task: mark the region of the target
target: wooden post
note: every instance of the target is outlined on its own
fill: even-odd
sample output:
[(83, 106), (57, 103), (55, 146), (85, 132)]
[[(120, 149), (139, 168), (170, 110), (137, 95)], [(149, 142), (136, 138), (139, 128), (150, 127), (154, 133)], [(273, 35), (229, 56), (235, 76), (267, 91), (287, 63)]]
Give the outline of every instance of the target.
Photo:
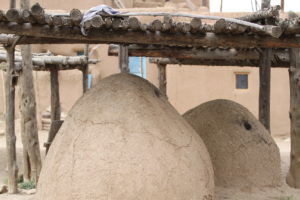
[(18, 168), (16, 158), (16, 147), (15, 124), (15, 86), (17, 82), (17, 78), (15, 74), (14, 59), (15, 45), (6, 47), (7, 53), (7, 58), (8, 64), (6, 73), (5, 86), (6, 105), (5, 122), (5, 126), (7, 154), (8, 177), (8, 187), (9, 193), (17, 193), (17, 186)]
[(122, 45), (120, 45), (119, 54), (119, 67), (121, 72), (124, 73), (128, 73), (130, 72), (129, 65), (128, 48), (128, 46)]
[(56, 120), (60, 120), (61, 112), (60, 105), (59, 88), (58, 73), (58, 69), (55, 67), (50, 70), (51, 88), (51, 123)]
[(167, 83), (166, 76), (166, 66), (168, 65), (164, 64), (157, 64), (158, 69), (159, 73), (159, 88), (162, 93), (167, 96), (167, 92), (166, 87)]
[(289, 186), (296, 188), (300, 188), (300, 80), (300, 48), (290, 49), (290, 67), (289, 71), (290, 87), (290, 121), (291, 121), (290, 125), (291, 143), (290, 162), (290, 166), (286, 181)]
[(88, 63), (89, 57), (89, 46), (88, 43), (85, 47), (84, 52), (85, 57), (86, 55), (87, 60), (87, 64), (83, 66), (81, 70), (82, 72), (83, 89), (83, 93), (85, 93), (88, 89), (88, 75), (89, 67)]
[(47, 154), (50, 147), (56, 135), (64, 121), (62, 120), (54, 120), (53, 122), (52, 120), (51, 126), (50, 128), (47, 142), (44, 145), (44, 146), (46, 149), (46, 154)]
[(16, 8), (16, 0), (10, 0), (10, 8)]
[[(270, 131), (270, 95), (271, 75), (271, 67), (272, 53), (272, 49), (263, 49), (260, 53), (260, 59), (259, 74), (260, 78), (259, 99), (259, 121), (264, 125), (266, 129)], [(270, 0), (262, 0), (261, 6), (261, 10), (265, 9), (270, 7)]]
[(260, 54), (260, 59), (259, 74), (260, 78), (259, 99), (259, 121), (264, 125), (267, 130), (270, 130), (270, 89), (271, 81), (270, 83), (271, 77), (271, 67), (272, 49), (263, 49), (261, 53)]
[[(24, 181), (28, 181), (32, 178), (37, 184), (42, 165), (39, 142), (37, 122), (36, 111), (36, 103), (34, 87), (33, 79), (32, 64), (32, 53), (30, 45), (21, 46), (22, 62), (22, 70), (20, 74), (20, 101), (21, 123), (21, 131), (23, 147), (23, 155), (24, 177)], [(21, 0), (21, 9), (29, 9), (30, 5), (30, 0)]]

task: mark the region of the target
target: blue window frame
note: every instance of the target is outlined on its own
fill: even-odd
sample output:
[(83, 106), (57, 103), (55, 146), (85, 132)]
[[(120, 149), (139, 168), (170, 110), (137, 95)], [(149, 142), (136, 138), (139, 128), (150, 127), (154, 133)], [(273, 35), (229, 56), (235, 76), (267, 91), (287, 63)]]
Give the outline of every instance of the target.
[(130, 73), (134, 74), (141, 77), (146, 78), (146, 57), (129, 57), (129, 65)]
[(235, 74), (236, 80), (236, 89), (248, 89), (249, 86), (248, 81), (248, 74), (246, 73), (237, 73)]

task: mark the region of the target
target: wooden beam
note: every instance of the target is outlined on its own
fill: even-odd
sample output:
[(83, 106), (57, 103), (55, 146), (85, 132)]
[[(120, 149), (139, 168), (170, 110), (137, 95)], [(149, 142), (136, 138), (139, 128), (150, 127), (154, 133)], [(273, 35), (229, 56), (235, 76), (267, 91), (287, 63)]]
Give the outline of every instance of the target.
[(260, 56), (259, 75), (260, 79), (259, 96), (259, 121), (264, 125), (266, 129), (270, 131), (270, 97), (271, 77), (271, 65), (272, 49), (262, 49), (261, 55)]
[(243, 16), (236, 19), (239, 19), (245, 21), (254, 22), (265, 19), (274, 17), (279, 16), (279, 11), (281, 8), (281, 6), (277, 5), (278, 6), (271, 7), (267, 9), (263, 10), (260, 10), (256, 12), (249, 15)]
[(59, 89), (58, 71), (58, 69), (56, 68), (52, 68), (50, 71), (51, 89), (51, 123), (56, 120), (60, 120), (61, 116), (60, 100)]
[[(240, 50), (232, 48), (223, 49), (221, 48), (197, 48), (175, 47), (162, 46), (144, 45), (128, 45), (128, 56), (135, 56), (140, 57), (144, 56), (149, 57), (169, 57), (185, 59), (209, 59), (224, 60), (229, 59), (227, 60), (234, 59), (238, 60), (255, 59), (259, 59), (259, 53), (254, 49), (242, 49)], [(109, 45), (108, 54), (110, 56), (118, 56), (119, 50), (118, 45)]]
[[(42, 166), (38, 133), (37, 119), (36, 112), (36, 103), (34, 85), (33, 81), (32, 62), (32, 51), (30, 45), (21, 45), (22, 65), (22, 71), (19, 75), (20, 83), (20, 102), (21, 122), (23, 138), (22, 140), (24, 149), (28, 151), (23, 155), (23, 161), (28, 161), (29, 157), (29, 162), (23, 162), (24, 169), (26, 168), (27, 173), (30, 171), (30, 173), (26, 175), (26, 179), (32, 180), (37, 184)], [(20, 2), (22, 10), (29, 10), (30, 4), (30, 0), (21, 0)]]
[[(259, 60), (233, 60), (235, 59), (229, 60), (225, 60), (219, 59), (221, 60), (213, 59), (191, 59), (171, 58), (150, 58), (150, 63), (161, 64), (165, 64), (186, 65), (194, 65), (211, 66), (215, 66), (224, 67), (228, 66), (247, 67), (258, 67), (259, 65)], [(285, 60), (285, 57), (281, 58), (279, 59), (281, 60), (276, 60), (277, 58), (272, 61), (272, 67), (281, 68), (285, 67), (286, 68), (289, 64), (289, 62)]]
[(83, 94), (84, 93), (88, 90), (88, 74), (89, 68), (88, 64), (89, 56), (89, 47), (88, 43), (85, 47), (84, 52), (85, 57), (87, 61), (87, 65), (86, 63), (81, 70), (82, 72), (83, 90)]
[[(259, 52), (255, 49), (216, 48), (197, 48), (175, 47), (158, 46), (148, 45), (128, 45), (128, 55), (140, 57), (144, 56), (149, 57), (172, 58), (167, 64), (180, 64), (198, 65), (237, 66), (259, 66)], [(287, 49), (277, 49), (272, 56), (272, 67), (289, 67), (289, 55)], [(108, 56), (118, 56), (119, 49), (117, 45), (110, 45), (108, 51)]]
[(164, 64), (157, 64), (159, 77), (159, 88), (162, 93), (166, 96), (167, 96), (167, 86), (166, 71), (166, 66), (168, 65)]
[[(59, 70), (70, 69), (76, 69), (86, 65), (87, 64), (96, 64), (100, 61), (96, 59), (91, 59), (87, 60), (85, 56), (53, 56), (45, 55), (33, 54), (32, 62), (34, 66), (32, 70), (50, 70), (48, 69), (54, 66), (58, 66)], [(4, 52), (0, 50), (0, 62), (7, 62), (6, 55)], [(19, 55), (15, 55), (15, 63), (22, 62), (22, 57)], [(21, 70), (21, 68), (17, 68), (17, 70)]]
[(119, 58), (119, 67), (121, 72), (124, 73), (128, 73), (130, 72), (129, 65), (128, 48), (128, 46), (120, 45), (119, 48), (119, 53), (120, 51)]
[(47, 154), (52, 143), (56, 135), (64, 121), (62, 120), (55, 120), (51, 122), (50, 131), (49, 129), (48, 139), (46, 143), (44, 143), (44, 147), (46, 148), (46, 154)]
[(286, 181), (289, 186), (295, 188), (300, 188), (300, 80), (300, 49), (299, 48), (295, 49), (290, 49), (290, 55), (291, 65), (289, 70), (290, 88), (290, 127), (291, 143), (290, 162), (290, 166)]
[(14, 61), (14, 57), (15, 45), (11, 45), (13, 46), (6, 47), (7, 53), (8, 68), (7, 69), (5, 81), (5, 93), (6, 99), (5, 128), (6, 138), (7, 156), (8, 178), (8, 187), (9, 193), (17, 193), (17, 186), (18, 168), (16, 158), (16, 146), (15, 123), (15, 86), (17, 82), (17, 79), (15, 75)]
[(75, 40), (78, 43), (100, 43), (131, 44), (155, 44), (169, 46), (207, 46), (214, 47), (225, 46), (245, 48), (256, 47), (281, 48), (295, 48), (300, 47), (300, 37), (294, 36), (278, 38), (267, 36), (243, 35), (235, 35), (235, 36), (223, 34), (219, 35), (212, 33), (206, 33), (206, 35), (198, 34), (188, 34), (157, 32), (128, 31), (118, 30), (113, 31), (105, 29), (97, 30), (90, 30), (88, 37), (84, 36), (77, 27), (51, 27), (47, 25), (42, 26), (27, 24), (29, 23), (23, 24), (0, 22), (0, 33), (21, 35), (26, 36), (58, 39), (71, 42)]

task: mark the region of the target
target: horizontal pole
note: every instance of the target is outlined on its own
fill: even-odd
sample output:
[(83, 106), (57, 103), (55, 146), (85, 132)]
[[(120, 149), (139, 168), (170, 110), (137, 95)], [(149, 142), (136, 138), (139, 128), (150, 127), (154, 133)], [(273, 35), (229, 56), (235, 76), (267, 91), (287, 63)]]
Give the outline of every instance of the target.
[[(222, 34), (206, 33), (205, 35), (195, 34), (188, 34), (157, 32), (126, 31), (118, 30), (113, 31), (105, 29), (96, 30), (90, 31), (88, 36), (83, 36), (78, 27), (51, 27), (47, 25), (42, 26), (29, 24), (30, 23), (20, 24), (12, 22), (8, 23), (2, 22), (0, 24), (0, 33), (20, 35), (35, 37), (48, 38), (64, 40), (70, 40), (66, 43), (72, 44), (72, 40), (79, 41), (75, 43), (112, 44), (110, 43), (119, 44), (154, 44), (170, 46), (207, 46), (214, 47), (225, 46), (245, 48), (253, 47), (276, 48), (300, 48), (300, 37), (292, 36), (280, 38), (276, 38), (268, 36), (246, 35), (237, 35), (233, 36), (229, 34)], [(32, 44), (29, 40), (27, 44)]]
[[(146, 57), (173, 58), (174, 59), (157, 59), (164, 64), (185, 64), (198, 65), (235, 66), (258, 66), (259, 62), (259, 53), (255, 48), (250, 49), (220, 48), (195, 48), (173, 47), (174, 48), (166, 47), (159, 47), (151, 45), (147, 46), (143, 45), (128, 45), (128, 52), (129, 56)], [(289, 56), (287, 51), (283, 50), (274, 50), (273, 52), (272, 61), (273, 67), (289, 67)], [(118, 56), (118, 49), (116, 45), (110, 45), (108, 51), (108, 56)]]
[[(212, 66), (221, 66), (228, 67), (226, 66), (245, 67), (259, 67), (259, 60), (215, 60), (195, 59), (186, 59), (166, 58), (150, 58), (150, 63), (160, 64), (165, 65), (171, 64), (180, 65), (193, 65)], [(272, 67), (279, 68), (288, 68), (289, 66), (289, 62), (285, 61), (272, 61)]]

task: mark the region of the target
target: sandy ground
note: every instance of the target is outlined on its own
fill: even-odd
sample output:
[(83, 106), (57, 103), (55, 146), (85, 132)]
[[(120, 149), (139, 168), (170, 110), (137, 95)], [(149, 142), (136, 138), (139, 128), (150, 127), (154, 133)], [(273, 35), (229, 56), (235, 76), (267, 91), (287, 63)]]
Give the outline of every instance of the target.
[[(280, 149), (281, 156), (282, 176), (282, 186), (275, 188), (246, 188), (241, 191), (240, 190), (224, 188), (216, 188), (216, 200), (300, 200), (300, 189), (298, 190), (288, 187), (285, 183), (285, 178), (288, 170), (289, 164), (290, 141), (289, 138), (275, 138), (275, 140), (278, 145)], [(1, 122), (0, 125), (0, 186), (6, 178), (6, 162), (5, 139), (4, 135), (1, 135)], [(0, 196), (0, 200), (34, 200), (34, 195), (14, 195), (2, 194)], [(18, 166), (22, 172), (22, 145), (20, 139), (20, 137), (17, 133), (17, 152)], [(42, 151), (42, 155), (44, 155), (44, 149), (43, 144), (47, 139), (47, 132), (41, 131), (39, 134), (40, 144)], [(16, 132), (19, 133), (18, 127), (16, 127)], [(19, 120), (15, 123), (18, 124)]]

